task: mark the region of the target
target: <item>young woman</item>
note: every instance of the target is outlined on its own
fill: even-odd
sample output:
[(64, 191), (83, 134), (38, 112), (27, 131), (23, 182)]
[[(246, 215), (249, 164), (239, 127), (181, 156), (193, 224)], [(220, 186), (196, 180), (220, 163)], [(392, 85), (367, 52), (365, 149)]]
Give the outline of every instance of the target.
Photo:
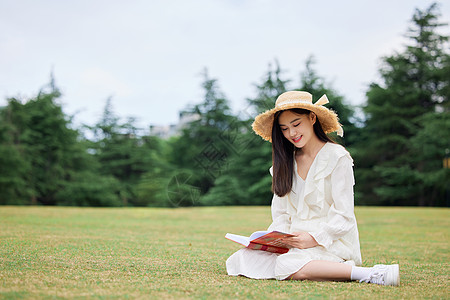
[(297, 91), (290, 91), (279, 96), (274, 108), (257, 116), (252, 126), (254, 131), (264, 139), (272, 142), (273, 156), (273, 166), (271, 167), (273, 199), (271, 208), (273, 221), (268, 230), (275, 230), (293, 234), (295, 237), (286, 238), (281, 241), (291, 249), (286, 254), (278, 254), (245, 248), (241, 249), (228, 258), (226, 265), (228, 274), (236, 276), (240, 275), (256, 279), (301, 280), (312, 280), (323, 281), (327, 280), (342, 281), (354, 280), (385, 285), (399, 285), (399, 265), (376, 265), (370, 268), (361, 267), (361, 256), (358, 232), (354, 209), (353, 187), (354, 183), (352, 158), (344, 148), (331, 140), (326, 134), (337, 131), (340, 136), (343, 132), (336, 114), (323, 106), (328, 100), (325, 95), (313, 105), (311, 93)]

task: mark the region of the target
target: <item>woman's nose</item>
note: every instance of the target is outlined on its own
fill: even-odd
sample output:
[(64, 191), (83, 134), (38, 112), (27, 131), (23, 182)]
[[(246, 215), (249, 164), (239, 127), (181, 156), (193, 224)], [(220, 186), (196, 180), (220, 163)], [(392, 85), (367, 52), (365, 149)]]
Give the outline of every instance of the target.
[(290, 130), (290, 136), (292, 137), (296, 137), (297, 131), (293, 128), (291, 129)]

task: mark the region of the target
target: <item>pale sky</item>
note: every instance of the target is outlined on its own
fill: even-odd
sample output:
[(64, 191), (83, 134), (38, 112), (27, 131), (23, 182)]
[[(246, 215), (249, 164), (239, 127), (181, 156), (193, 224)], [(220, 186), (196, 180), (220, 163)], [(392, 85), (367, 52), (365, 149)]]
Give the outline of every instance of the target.
[[(63, 94), (61, 102), (66, 113), (75, 116), (76, 123), (93, 124), (100, 118), (107, 98), (111, 97), (114, 110), (121, 118), (136, 117), (140, 127), (177, 123), (179, 111), (202, 101), (201, 72), (206, 67), (211, 77), (215, 78), (236, 113), (246, 107), (245, 99), (255, 95), (254, 84), (260, 81), (276, 58), (285, 72), (284, 78), (293, 80), (291, 88), (299, 86), (299, 75), (304, 69), (306, 59), (313, 54), (316, 60), (315, 70), (323, 77), (350, 103), (357, 105), (364, 103), (368, 84), (376, 80), (381, 57), (402, 49), (406, 41), (405, 36), (416, 7), (425, 10), (433, 1), (423, 0), (377, 0), (369, 1), (331, 0), (325, 1), (297, 0), (131, 0), (127, 1), (109, 0), (0, 0), (0, 106), (5, 106), (7, 97), (33, 97), (49, 80), (52, 69), (58, 86)], [(441, 21), (450, 22), (450, 1), (441, 1)], [(450, 31), (448, 25), (443, 32), (449, 36)]]

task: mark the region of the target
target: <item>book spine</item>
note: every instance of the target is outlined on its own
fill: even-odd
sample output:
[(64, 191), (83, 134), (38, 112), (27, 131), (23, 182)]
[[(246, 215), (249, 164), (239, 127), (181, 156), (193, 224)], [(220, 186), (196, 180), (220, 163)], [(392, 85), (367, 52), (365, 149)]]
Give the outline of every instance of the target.
[(260, 250), (275, 253), (283, 254), (288, 252), (289, 250), (290, 249), (279, 247), (271, 246), (253, 243), (251, 241), (250, 243), (247, 247), (247, 248), (255, 250)]

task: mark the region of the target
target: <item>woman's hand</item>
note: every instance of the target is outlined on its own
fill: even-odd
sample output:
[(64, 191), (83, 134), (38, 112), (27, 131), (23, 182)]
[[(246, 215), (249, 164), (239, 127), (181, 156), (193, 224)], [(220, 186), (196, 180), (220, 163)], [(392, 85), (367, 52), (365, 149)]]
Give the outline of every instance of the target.
[(309, 233), (305, 232), (296, 232), (291, 234), (296, 236), (292, 237), (289, 237), (283, 238), (280, 242), (284, 243), (287, 246), (291, 248), (297, 248), (302, 249), (311, 248), (319, 245), (317, 242)]

